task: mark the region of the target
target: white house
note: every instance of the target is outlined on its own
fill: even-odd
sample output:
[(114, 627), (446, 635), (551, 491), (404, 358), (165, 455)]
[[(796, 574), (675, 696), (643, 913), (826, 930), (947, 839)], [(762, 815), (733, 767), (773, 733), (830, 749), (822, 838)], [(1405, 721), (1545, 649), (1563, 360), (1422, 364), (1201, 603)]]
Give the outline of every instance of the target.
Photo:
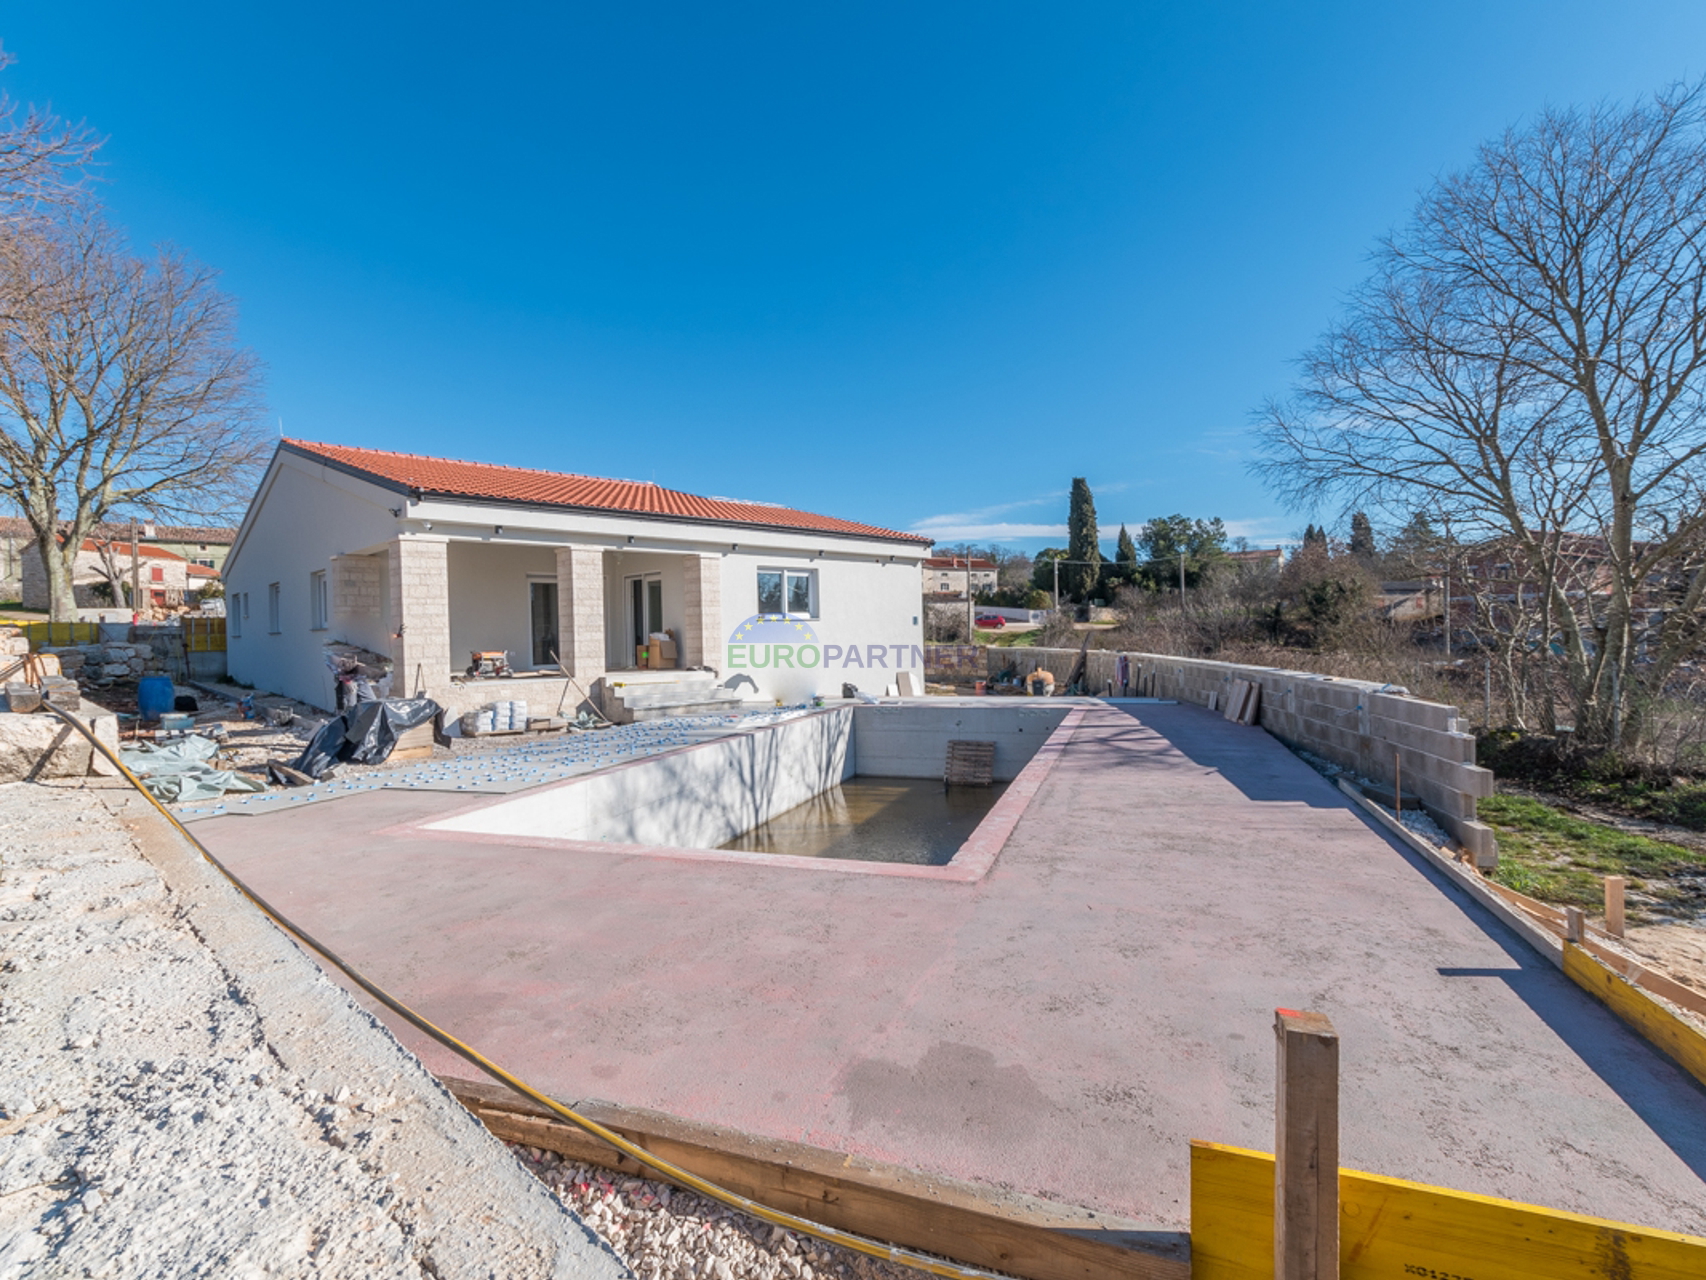
[[(278, 447), (225, 562), (228, 662), (233, 678), (328, 709), (337, 700), (324, 646), (349, 643), (390, 658), (393, 696), (425, 693), (456, 714), (494, 700), (524, 699), (535, 716), (581, 700), (563, 671), (616, 716), (676, 713), (745, 698), (801, 700), (817, 693), (838, 697), (844, 681), (879, 695), (905, 671), (923, 686), (920, 563), (930, 543), (913, 535), (777, 506), (701, 497), (641, 483), (285, 439)], [(473, 653), (507, 650), (515, 679), (466, 679)], [(674, 639), (675, 664), (665, 670), (639, 669), (637, 650), (662, 632)]]

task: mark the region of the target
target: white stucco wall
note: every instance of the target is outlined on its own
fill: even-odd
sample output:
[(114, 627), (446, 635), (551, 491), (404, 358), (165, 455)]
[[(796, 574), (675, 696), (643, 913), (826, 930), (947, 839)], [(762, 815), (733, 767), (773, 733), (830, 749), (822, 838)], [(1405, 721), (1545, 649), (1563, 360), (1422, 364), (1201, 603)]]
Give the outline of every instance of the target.
[[(244, 532), (226, 565), (228, 672), (235, 679), (327, 709), (335, 705), (335, 685), (324, 663), (323, 645), (329, 640), (344, 640), (384, 653), (389, 651), (389, 619), (330, 620), (326, 631), (311, 630), (310, 574), (323, 569), (330, 575), (335, 556), (376, 549), (396, 534), (397, 522), (387, 509), (400, 499), (377, 487), (282, 454), (269, 470), (245, 523)], [(268, 632), (268, 586), (275, 581), (280, 585), (280, 633)], [(248, 595), (248, 614), (235, 629), (228, 621), (235, 594)]]
[[(726, 680), (744, 674), (754, 680), (759, 696), (780, 696), (791, 703), (818, 693), (839, 697), (842, 684), (849, 681), (864, 691), (880, 696), (901, 670), (911, 671), (922, 689), (922, 599), (917, 559), (847, 555), (828, 543), (822, 556), (773, 550), (749, 552), (745, 549), (725, 555), (722, 565), (723, 651), (715, 662)], [(820, 666), (812, 670), (730, 669), (726, 642), (737, 627), (758, 611), (757, 572), (767, 568), (815, 570), (818, 575), (818, 615), (810, 625), (821, 646), (858, 647), (863, 662), (874, 645), (882, 648), (885, 666)], [(905, 647), (906, 665), (897, 667), (894, 645)]]
[[(533, 670), (530, 589), (531, 581), (557, 581), (554, 550), (543, 546), (518, 546), (477, 542), (452, 541), (447, 548), (450, 583), (450, 654), (453, 671), (465, 666), (472, 650), (508, 650), (513, 670)], [(541, 669), (556, 669), (548, 661)]]

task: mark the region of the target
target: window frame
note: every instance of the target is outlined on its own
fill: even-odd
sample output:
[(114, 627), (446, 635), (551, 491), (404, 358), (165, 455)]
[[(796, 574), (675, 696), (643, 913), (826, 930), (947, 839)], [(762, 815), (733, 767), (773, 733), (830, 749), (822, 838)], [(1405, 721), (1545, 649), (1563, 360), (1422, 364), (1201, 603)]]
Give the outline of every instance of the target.
[(277, 582), (268, 584), (268, 634), (278, 635), (282, 633), (282, 617), (281, 584)]
[(330, 618), (330, 606), (326, 570), (317, 570), (310, 573), (310, 630), (323, 631), (328, 629)]
[[(793, 619), (819, 620), (821, 613), (821, 601), (818, 569), (814, 568), (803, 568), (795, 566), (770, 566), (760, 565), (755, 572), (755, 586), (757, 593), (757, 613), (768, 615), (772, 614)], [(775, 611), (764, 609), (764, 591), (761, 579), (765, 574), (776, 574), (781, 576), (781, 601), (784, 607)], [(790, 582), (803, 578), (807, 583), (809, 610), (802, 612), (785, 608), (791, 595)]]

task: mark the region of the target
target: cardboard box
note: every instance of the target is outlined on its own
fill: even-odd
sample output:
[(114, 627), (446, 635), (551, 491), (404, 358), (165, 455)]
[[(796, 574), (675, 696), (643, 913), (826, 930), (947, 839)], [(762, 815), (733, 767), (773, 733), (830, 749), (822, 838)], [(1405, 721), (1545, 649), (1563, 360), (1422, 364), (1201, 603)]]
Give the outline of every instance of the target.
[(673, 640), (653, 640), (645, 649), (647, 660), (642, 664), (652, 669), (674, 669), (677, 665), (677, 646)]

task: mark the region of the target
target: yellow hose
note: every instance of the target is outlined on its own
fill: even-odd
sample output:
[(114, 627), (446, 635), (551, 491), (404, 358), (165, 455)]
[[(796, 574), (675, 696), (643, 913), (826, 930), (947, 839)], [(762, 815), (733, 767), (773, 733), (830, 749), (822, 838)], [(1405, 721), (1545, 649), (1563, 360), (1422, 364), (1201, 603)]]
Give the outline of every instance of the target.
[(935, 1258), (844, 1231), (759, 1204), (658, 1157), (606, 1127), (547, 1096), (387, 993), (323, 944), (278, 912), (217, 859), (142, 783), (113, 751), (98, 739), (83, 721), (45, 699), (42, 706), (74, 728), (203, 855), (233, 886), (273, 922), (327, 960), (373, 998), (425, 1034), (509, 1088), (605, 1142), (636, 1161), (701, 1194), (768, 1223), (872, 1256), (957, 1280), (1002, 1280), (995, 1273)]

